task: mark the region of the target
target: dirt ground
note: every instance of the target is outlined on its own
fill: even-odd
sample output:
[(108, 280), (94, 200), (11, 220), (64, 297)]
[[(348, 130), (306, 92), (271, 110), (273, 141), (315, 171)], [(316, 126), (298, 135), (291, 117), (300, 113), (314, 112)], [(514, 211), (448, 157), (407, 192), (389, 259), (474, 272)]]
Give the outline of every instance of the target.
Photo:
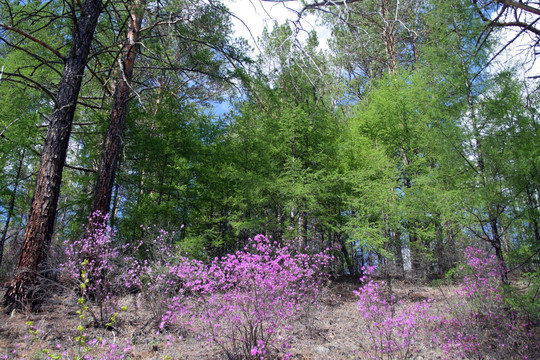
[[(369, 352), (361, 347), (367, 336), (356, 304), (357, 299), (353, 292), (360, 284), (350, 280), (332, 282), (323, 297), (321, 307), (295, 324), (291, 333), (289, 352), (293, 359), (363, 359), (370, 358)], [(64, 293), (52, 295), (47, 304), (39, 314), (25, 314), (17, 313), (6, 315), (0, 307), (2, 317), (0, 323), (0, 359), (48, 359), (42, 349), (50, 349), (52, 353), (60, 354), (70, 348), (68, 359), (75, 359), (74, 348), (78, 348), (76, 339), (79, 334), (77, 328), (80, 324), (76, 295), (69, 296)], [(88, 326), (84, 331), (90, 339), (101, 337), (125, 350), (124, 354), (126, 359), (224, 359), (225, 355), (219, 348), (210, 344), (187, 330), (171, 329), (160, 334), (158, 327), (149, 321), (149, 315), (137, 294), (121, 299), (129, 310), (120, 314), (113, 330), (98, 329)], [(402, 281), (393, 281), (392, 290), (397, 299), (402, 300), (404, 306), (413, 302), (420, 302), (429, 298), (436, 300), (430, 310), (435, 314), (443, 309), (445, 301), (440, 288), (417, 285)], [(433, 345), (428, 338), (412, 345), (409, 359), (441, 359), (449, 357)], [(441, 289), (450, 298), (457, 295), (453, 286), (446, 286)], [(98, 345), (88, 352), (97, 359), (102, 351)], [(268, 358), (282, 358), (282, 352)], [(27, 325), (30, 320), (33, 324)]]

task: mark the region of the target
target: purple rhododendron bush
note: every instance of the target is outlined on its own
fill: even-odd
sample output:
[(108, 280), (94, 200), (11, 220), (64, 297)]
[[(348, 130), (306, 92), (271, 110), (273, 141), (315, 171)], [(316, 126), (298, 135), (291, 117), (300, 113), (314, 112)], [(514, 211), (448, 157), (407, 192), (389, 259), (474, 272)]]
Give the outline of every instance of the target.
[[(364, 284), (359, 290), (354, 292), (359, 298), (357, 305), (363, 319), (363, 329), (367, 335), (360, 344), (362, 351), (360, 358), (383, 359), (408, 359), (426, 356), (426, 347), (436, 351), (427, 356), (446, 359), (537, 359), (540, 354), (540, 346), (537, 330), (537, 324), (508, 306), (505, 302), (506, 293), (501, 281), (501, 274), (504, 270), (494, 255), (489, 255), (485, 251), (468, 246), (463, 254), (467, 264), (459, 268), (464, 274), (462, 283), (456, 286), (438, 287), (439, 294), (435, 293), (433, 297), (413, 297), (414, 301), (407, 303), (385, 287), (385, 281), (374, 281), (372, 277), (375, 268), (365, 268), (365, 275), (361, 280)], [(436, 305), (435, 296), (439, 298)]]
[[(293, 325), (303, 314), (303, 309), (317, 304), (323, 286), (327, 279), (327, 270), (331, 257), (324, 252), (312, 255), (297, 253), (291, 254), (289, 249), (271, 241), (262, 235), (258, 235), (241, 251), (215, 259), (207, 267), (196, 263), (194, 272), (189, 263), (171, 267), (171, 271), (190, 294), (196, 294), (194, 303), (186, 303), (186, 296), (175, 296), (169, 306), (169, 310), (163, 317), (162, 328), (169, 324), (180, 324), (187, 327), (203, 339), (221, 348), (229, 359), (263, 358), (272, 354), (282, 353), (284, 358), (291, 357), (287, 350)], [(193, 273), (199, 274), (193, 278)]]
[(473, 247), (467, 247), (464, 254), (467, 264), (459, 269), (465, 272), (462, 283), (454, 290), (458, 296), (449, 301), (445, 296), (445, 311), (436, 324), (434, 338), (445, 352), (449, 358), (470, 359), (488, 358), (493, 359), (537, 359), (540, 354), (536, 325), (530, 318), (522, 316), (516, 309), (512, 309), (505, 300), (507, 292), (501, 282), (501, 274), (504, 270), (494, 255), (490, 255), (484, 251)]
[(41, 313), (4, 314), (0, 326), (0, 355), (2, 359), (327, 359), (539, 359), (538, 319), (507, 302), (510, 293), (500, 282), (502, 268), (495, 258), (479, 248), (467, 247), (464, 255), (465, 263), (458, 268), (460, 283), (431, 287), (379, 276), (375, 267), (363, 267), (363, 276), (354, 283), (331, 280), (329, 275), (334, 259), (329, 248), (319, 252), (303, 253), (262, 235), (254, 236), (242, 250), (208, 261), (197, 260), (181, 254), (171, 241), (171, 234), (161, 231), (151, 240), (119, 245), (111, 228), (106, 226), (107, 217), (95, 213), (83, 238), (65, 244), (65, 260), (60, 268), (62, 275), (59, 283), (51, 283), (51, 297)]

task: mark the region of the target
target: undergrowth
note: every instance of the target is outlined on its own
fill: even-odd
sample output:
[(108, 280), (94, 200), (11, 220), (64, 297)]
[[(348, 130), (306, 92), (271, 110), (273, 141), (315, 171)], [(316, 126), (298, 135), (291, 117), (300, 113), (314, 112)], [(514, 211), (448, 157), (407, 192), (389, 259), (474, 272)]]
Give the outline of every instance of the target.
[[(122, 318), (139, 310), (120, 305), (120, 299), (129, 292), (141, 300), (139, 305), (151, 315), (141, 331), (151, 344), (152, 351), (161, 351), (162, 359), (183, 358), (178, 352), (165, 350), (184, 335), (197, 337), (228, 359), (290, 358), (295, 355), (290, 351), (293, 325), (306, 324), (308, 334), (313, 334), (322, 292), (328, 281), (328, 268), (332, 259), (328, 250), (307, 254), (298, 252), (261, 235), (256, 236), (240, 251), (205, 262), (181, 255), (166, 232), (160, 232), (157, 238), (127, 246), (115, 246), (115, 233), (105, 225), (106, 217), (95, 214), (86, 237), (66, 245), (67, 261), (61, 267), (65, 276), (78, 285), (73, 288), (77, 301), (72, 305), (80, 321), (68, 343), (57, 342), (52, 345), (41, 328), (29, 320), (24, 341), (14, 344), (0, 356), (7, 360), (25, 358), (42, 359), (110, 360), (135, 358), (132, 347), (135, 335), (120, 341), (115, 337), (125, 329)], [(353, 320), (358, 323), (358, 334), (342, 334), (359, 338), (358, 354), (361, 358), (384, 359), (407, 359), (420, 355), (422, 347), (438, 348), (449, 359), (498, 359), (507, 358), (534, 359), (540, 352), (537, 342), (538, 310), (538, 273), (523, 276), (522, 282), (529, 284), (525, 291), (503, 287), (498, 277), (499, 265), (495, 257), (469, 246), (464, 253), (465, 263), (453, 271), (453, 281), (462, 281), (457, 285), (444, 288), (455, 288), (455, 295), (440, 287), (445, 312), (435, 312), (432, 299), (416, 302), (407, 302), (388, 291), (385, 284), (373, 277), (375, 268), (365, 268), (360, 287), (356, 292), (359, 316)]]

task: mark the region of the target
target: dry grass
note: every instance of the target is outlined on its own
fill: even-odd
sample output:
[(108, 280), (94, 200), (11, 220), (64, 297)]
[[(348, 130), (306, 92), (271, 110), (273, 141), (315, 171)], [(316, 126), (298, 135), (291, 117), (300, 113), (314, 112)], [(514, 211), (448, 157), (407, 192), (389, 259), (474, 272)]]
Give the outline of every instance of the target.
[[(324, 296), (321, 307), (299, 322), (293, 328), (289, 351), (294, 359), (367, 359), (370, 355), (361, 349), (367, 335), (356, 305), (356, 298), (352, 293), (360, 284), (349, 282), (332, 282)], [(157, 325), (152, 323), (150, 314), (141, 298), (134, 295), (122, 299), (122, 305), (127, 305), (129, 310), (120, 314), (113, 330), (98, 329), (87, 326), (86, 331), (89, 339), (100, 337), (116, 343), (121, 349), (128, 344), (132, 347), (126, 354), (128, 359), (163, 359), (168, 356), (172, 359), (220, 359), (225, 358), (219, 348), (212, 346), (191, 332), (181, 328), (172, 328), (163, 333), (157, 333)], [(48, 359), (40, 350), (47, 349), (56, 350), (56, 345), (61, 344), (61, 351), (70, 349), (70, 358), (74, 358), (73, 351), (78, 345), (75, 339), (79, 334), (77, 328), (80, 323), (76, 310), (78, 309), (76, 296), (64, 293), (51, 296), (41, 313), (33, 314), (18, 314), (2, 315), (0, 323), (0, 355), (11, 354), (10, 359)], [(430, 298), (436, 301), (430, 310), (435, 313), (443, 311), (446, 306), (440, 289), (416, 285), (401, 281), (394, 281), (392, 288), (394, 295), (403, 301), (403, 306)], [(434, 346), (430, 339), (423, 339), (413, 345), (412, 359), (444, 359), (446, 354)], [(452, 286), (445, 286), (443, 290), (450, 301), (457, 295)], [(29, 334), (27, 321), (32, 321), (37, 328), (37, 335)], [(89, 354), (98, 355), (100, 349), (96, 345)], [(17, 357), (13, 356), (13, 351), (17, 351)]]

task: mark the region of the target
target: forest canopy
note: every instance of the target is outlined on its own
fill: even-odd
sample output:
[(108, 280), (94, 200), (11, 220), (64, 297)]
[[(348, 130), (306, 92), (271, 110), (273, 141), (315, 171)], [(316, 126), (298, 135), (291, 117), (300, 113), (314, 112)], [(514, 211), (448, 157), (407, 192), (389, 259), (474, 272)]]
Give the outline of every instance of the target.
[(109, 1), (0, 1), (0, 272), (5, 281), (14, 277), (7, 294), (18, 301), (32, 295), (14, 285), (34, 281), (14, 269), (56, 269), (65, 245), (83, 237), (89, 217), (97, 211), (107, 216), (120, 244), (149, 241), (162, 229), (172, 234), (170, 240), (192, 257), (204, 261), (240, 250), (258, 233), (306, 253), (332, 249), (332, 273), (357, 275), (362, 265), (377, 265), (395, 276), (429, 279), (442, 277), (458, 264), (463, 249), (471, 244), (489, 251), (502, 262), (501, 280), (505, 282), (512, 271), (538, 272), (540, 261), (540, 134), (538, 74), (520, 71), (535, 62), (534, 55), (503, 63), (501, 49), (509, 49), (508, 31), (515, 28), (535, 55), (539, 39), (537, 1), (385, 0), (301, 2), (297, 18), (310, 14), (331, 31), (327, 47), (321, 47), (316, 33), (294, 19), (265, 29), (254, 48), (232, 31), (234, 16), (225, 5), (215, 0)]

